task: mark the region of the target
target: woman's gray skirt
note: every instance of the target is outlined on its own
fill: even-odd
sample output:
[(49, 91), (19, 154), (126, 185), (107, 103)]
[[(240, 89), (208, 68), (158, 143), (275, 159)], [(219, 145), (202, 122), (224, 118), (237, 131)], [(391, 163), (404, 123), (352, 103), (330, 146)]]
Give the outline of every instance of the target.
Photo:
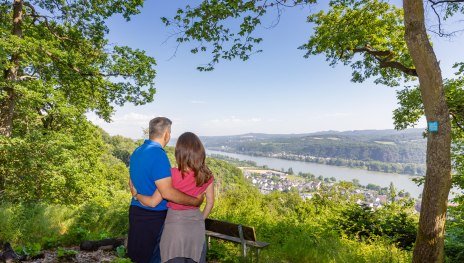
[(202, 257), (205, 241), (205, 222), (202, 214), (199, 209), (187, 210), (176, 210), (170, 209), (168, 210), (160, 243), (161, 259), (163, 263), (177, 257), (190, 258), (196, 262), (200, 262), (200, 259), (204, 260)]

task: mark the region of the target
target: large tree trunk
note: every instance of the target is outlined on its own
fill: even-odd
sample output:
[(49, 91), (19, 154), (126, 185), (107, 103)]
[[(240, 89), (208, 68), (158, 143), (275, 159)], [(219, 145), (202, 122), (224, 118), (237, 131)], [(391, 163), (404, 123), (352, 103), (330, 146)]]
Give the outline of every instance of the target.
[(405, 38), (418, 75), (423, 104), (427, 121), (438, 121), (440, 130), (436, 133), (428, 132), (427, 147), (427, 168), (422, 201), (418, 232), (413, 255), (413, 262), (444, 262), (444, 239), (446, 215), (448, 197), (451, 185), (451, 127), (449, 113), (443, 88), (443, 81), (439, 64), (427, 35), (425, 26), (423, 0), (403, 0), (405, 31)]
[[(13, 88), (13, 82), (18, 79), (18, 75), (20, 60), (19, 54), (12, 54), (11, 61), (13, 66), (10, 68), (4, 71), (4, 78), (7, 84), (6, 86), (2, 88), (2, 92), (4, 95), (0, 102), (0, 135), (11, 136), (12, 129), (13, 123), (13, 118), (15, 105), (16, 95)], [(22, 37), (22, 26), (23, 0), (14, 0), (13, 5), (13, 25), (12, 34), (18, 37)]]

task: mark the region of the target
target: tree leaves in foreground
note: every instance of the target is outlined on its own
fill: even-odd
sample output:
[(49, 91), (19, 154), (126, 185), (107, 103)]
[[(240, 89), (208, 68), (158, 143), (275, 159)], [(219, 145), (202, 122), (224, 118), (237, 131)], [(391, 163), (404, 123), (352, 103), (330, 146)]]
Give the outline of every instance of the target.
[[(139, 13), (143, 4), (141, 0), (124, 1), (120, 0), (90, 1), (80, 0), (62, 1), (40, 0), (0, 0), (0, 107), (0, 200), (73, 204), (81, 202), (93, 196), (111, 196), (114, 192), (125, 188), (126, 169), (108, 150), (100, 131), (87, 121), (85, 114), (92, 111), (107, 122), (111, 120), (115, 105), (121, 106), (127, 103), (139, 105), (151, 102), (155, 93), (154, 82), (156, 61), (142, 50), (110, 43), (107, 38), (109, 30), (106, 23), (107, 19), (115, 15), (121, 15), (127, 20)], [(127, 163), (129, 147), (115, 147), (116, 156)], [(120, 144), (115, 138), (113, 145)]]
[(102, 132), (91, 124), (81, 123), (78, 128), (74, 126), (66, 132), (49, 132), (44, 134), (40, 131), (35, 131), (27, 134), (21, 138), (10, 138), (0, 137), (0, 189), (0, 201), (19, 202), (33, 202), (67, 204), (79, 204), (96, 197), (105, 199), (109, 199), (120, 191), (125, 191), (127, 187), (127, 178), (128, 170), (124, 163), (111, 154), (109, 145), (105, 144), (102, 139)]
[(10, 1), (2, 0), (0, 4), (0, 69), (2, 73), (0, 77), (0, 129), (3, 136), (20, 136), (33, 129), (58, 130), (72, 122), (80, 121), (86, 112), (93, 111), (100, 117), (109, 121), (114, 110), (113, 105), (121, 106), (127, 102), (138, 105), (153, 101), (154, 95), (155, 59), (146, 55), (145, 51), (124, 46), (119, 46), (109, 42), (106, 37), (109, 30), (106, 24), (106, 19), (119, 13), (128, 21), (132, 15), (139, 13), (143, 3), (141, 0), (123, 1), (119, 0), (93, 1), (76, 0), (63, 2), (44, 0), (25, 1), (21, 0)]

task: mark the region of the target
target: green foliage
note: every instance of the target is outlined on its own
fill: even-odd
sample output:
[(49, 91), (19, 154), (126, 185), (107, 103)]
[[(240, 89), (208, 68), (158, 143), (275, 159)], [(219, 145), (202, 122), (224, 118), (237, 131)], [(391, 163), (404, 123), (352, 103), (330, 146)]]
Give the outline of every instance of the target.
[(4, 203), (0, 205), (0, 225), (2, 226), (0, 229), (0, 241), (7, 242), (18, 245), (22, 244), (26, 245), (32, 243), (36, 243), (43, 245), (50, 242), (49, 238), (58, 236), (70, 225), (72, 217), (72, 208), (69, 208), (62, 205), (30, 204), (16, 204)]
[[(214, 173), (219, 192), (212, 217), (255, 227), (259, 240), (270, 242), (272, 246), (262, 251), (261, 258), (265, 262), (408, 262), (411, 253), (400, 250), (386, 239), (380, 236), (378, 242), (365, 243), (338, 234), (331, 218), (337, 218), (350, 199), (335, 192), (315, 196), (312, 200), (303, 201), (296, 192), (283, 193), (275, 192), (268, 195), (263, 195), (246, 181), (239, 169), (223, 161), (208, 158), (207, 163)], [(0, 240), (7, 240), (17, 245), (33, 242), (44, 248), (73, 245), (77, 244), (84, 240), (124, 236), (127, 232), (128, 204), (130, 197), (127, 190), (113, 196), (95, 196), (78, 205), (45, 204), (29, 203), (31, 204), (4, 203), (0, 205)], [(240, 249), (236, 244), (219, 241), (212, 241), (213, 246), (209, 253), (209, 258), (227, 262), (237, 262)], [(124, 258), (118, 258), (113, 262), (130, 262)], [(169, 148), (167, 151), (172, 160), (173, 149)], [(124, 251), (118, 248), (118, 255), (123, 257)], [(122, 162), (116, 159), (123, 166)]]
[(30, 244), (26, 244), (28, 245), (22, 247), (22, 249), (19, 254), (29, 257), (34, 257), (40, 254), (42, 249), (41, 245), (38, 243), (34, 243)]
[[(462, 66), (458, 70), (456, 79), (446, 79), (444, 82), (444, 89), (447, 102), (451, 116), (452, 134), (452, 149), (453, 185), (464, 189), (464, 77), (461, 76), (464, 70)], [(424, 110), (419, 87), (418, 87), (401, 90), (397, 95), (400, 105), (394, 112), (394, 121), (396, 129), (404, 129), (408, 127), (412, 127), (419, 122), (420, 118), (424, 116)], [(463, 204), (464, 196), (462, 194), (455, 199), (462, 206)]]
[(232, 263), (233, 262), (240, 262), (239, 258), (235, 255), (239, 255), (241, 253), (239, 248), (234, 244), (232, 244), (228, 242), (223, 242), (219, 240), (213, 239), (211, 239), (211, 244), (210, 248), (207, 252), (207, 259), (213, 261)]
[(113, 136), (111, 136), (104, 131), (102, 129), (101, 133), (102, 131), (103, 140), (107, 143), (110, 148), (110, 152), (113, 153), (111, 154), (126, 164), (126, 166), (129, 166), (130, 156), (135, 149), (137, 148), (138, 144), (133, 140), (119, 135)]
[[(439, 8), (444, 12), (443, 19), (446, 20), (448, 19), (457, 13), (464, 13), (464, 7), (460, 2), (450, 1), (434, 1), (433, 3), (432, 1), (432, 6), (436, 11), (438, 7)], [(442, 32), (436, 32), (441, 36), (443, 36), (448, 35)]]
[(128, 258), (116, 258), (112, 260), (111, 263), (132, 263), (132, 261)]
[(308, 17), (308, 22), (315, 24), (314, 31), (308, 42), (300, 48), (307, 50), (306, 57), (323, 53), (332, 66), (338, 63), (350, 65), (353, 71), (352, 76), (352, 82), (362, 82), (368, 78), (375, 77), (375, 82), (391, 86), (399, 86), (398, 80), (402, 78), (408, 81), (412, 77), (391, 66), (396, 62), (408, 68), (413, 67), (404, 37), (403, 10), (382, 0), (365, 0), (360, 1), (344, 0), (330, 1), (329, 11), (321, 11)]
[(123, 258), (126, 256), (126, 250), (125, 246), (122, 245), (116, 248), (116, 252), (118, 257)]
[[(404, 131), (378, 131), (371, 134), (367, 131), (331, 133), (302, 134), (289, 136), (279, 135), (256, 135), (251, 138), (244, 139), (239, 136), (204, 137), (205, 145), (211, 149), (221, 149), (221, 147), (226, 147), (228, 151), (243, 153), (251, 155), (269, 155), (281, 157), (306, 161), (317, 160), (315, 157), (338, 159), (338, 161), (366, 161), (390, 163), (402, 163), (421, 164), (425, 163), (426, 140), (422, 136), (421, 130), (416, 129)], [(333, 165), (337, 163), (329, 163)]]
[(0, 223), (2, 227), (0, 230), (0, 241), (9, 242), (27, 247), (38, 244), (45, 249), (60, 246), (75, 245), (84, 240), (97, 240), (110, 237), (116, 237), (125, 236), (127, 233), (128, 204), (131, 197), (127, 192), (123, 195), (112, 199), (110, 204), (102, 205), (99, 200), (92, 200), (81, 205), (75, 206), (52, 204), (39, 204), (35, 203), (25, 204), (20, 204), (4, 203), (0, 205)]
[(210, 154), (211, 157), (215, 159), (223, 160), (238, 167), (257, 167), (257, 166), (256, 162), (252, 161), (244, 160), (240, 160), (239, 158), (235, 158), (220, 154)]
[[(251, 138), (244, 139), (239, 136), (207, 137), (203, 138), (208, 148), (221, 150), (225, 146), (228, 152), (242, 153), (247, 155), (273, 157), (284, 159), (318, 163), (330, 165), (351, 167), (375, 171), (420, 175), (425, 175), (425, 161), (426, 141), (422, 136), (421, 130), (408, 130), (403, 132), (395, 131), (378, 131), (371, 134), (367, 131), (332, 133), (303, 134), (297, 135), (255, 135)], [(242, 163), (232, 162), (244, 166), (248, 166), (253, 164)]]
[[(335, 0), (330, 2), (329, 10), (310, 15), (307, 21), (315, 24), (314, 32), (307, 43), (299, 47), (307, 51), (305, 57), (323, 53), (332, 66), (339, 62), (352, 67), (353, 71), (353, 81), (361, 82), (370, 77), (376, 77), (375, 82), (393, 86), (399, 85), (398, 79), (410, 80), (415, 74), (406, 44), (404, 40), (403, 10), (382, 0), (368, 1)], [(190, 51), (195, 54), (199, 52), (211, 52), (212, 60), (205, 66), (198, 67), (199, 70), (212, 70), (221, 59), (230, 60), (237, 58), (244, 60), (249, 59), (250, 55), (261, 50), (255, 50), (255, 45), (260, 43), (262, 39), (252, 35), (266, 13), (271, 13), (280, 17), (283, 8), (298, 6), (309, 6), (316, 1), (239, 1), (203, 1), (196, 7), (187, 6), (183, 9), (178, 9), (177, 14), (171, 19), (163, 18), (164, 25), (174, 27), (178, 36), (176, 41), (180, 44), (187, 42), (198, 42)]]
[[(176, 40), (179, 44), (187, 42), (195, 42), (198, 44), (189, 51), (194, 54), (201, 52), (210, 52), (212, 56), (211, 61), (205, 65), (197, 67), (201, 71), (209, 71), (214, 69), (215, 64), (222, 60), (230, 60), (238, 58), (244, 61), (249, 59), (251, 55), (262, 51), (254, 47), (262, 41), (262, 38), (253, 36), (253, 33), (260, 24), (263, 16), (267, 13), (268, 9), (273, 9), (277, 11), (286, 6), (294, 6), (314, 3), (314, 0), (305, 0), (279, 1), (257, 1), (217, 0), (212, 1), (202, 1), (198, 6), (194, 7), (188, 5), (183, 9), (178, 9), (176, 15), (171, 19), (163, 17), (162, 22), (167, 26), (172, 26), (177, 34)], [(234, 23), (233, 20), (238, 20), (238, 23)]]
[(393, 112), (395, 128), (398, 129), (405, 129), (409, 127), (414, 127), (418, 122), (421, 117), (425, 115), (423, 106), (421, 102), (421, 94), (419, 88), (415, 88), (411, 89), (407, 88), (397, 92), (397, 97), (400, 106), (396, 109)]
[[(85, 203), (76, 210), (73, 217), (74, 221), (69, 229), (70, 235), (66, 240), (69, 244), (73, 244), (71, 242), (81, 241), (85, 239), (90, 240), (95, 240), (113, 237), (119, 237), (127, 234), (128, 222), (128, 205), (130, 198), (128, 191), (125, 191), (111, 198), (107, 198), (103, 199), (99, 198), (92, 199)], [(78, 235), (75, 236), (71, 235), (74, 233)], [(105, 210), (105, 214), (101, 212)]]
[[(113, 105), (122, 105), (127, 102), (138, 105), (153, 101), (154, 96), (155, 60), (143, 51), (125, 46), (116, 46), (108, 43), (107, 34), (106, 18), (116, 14), (122, 14), (127, 20), (138, 12), (144, 1), (138, 0), (125, 1), (109, 0), (94, 2), (79, 0), (60, 2), (45, 0), (24, 2), (23, 10), (22, 37), (11, 34), (13, 1), (1, 1), (0, 32), (2, 36), (0, 43), (0, 71), (6, 72), (17, 66), (19, 75), (15, 80), (7, 79), (5, 73), (0, 76), (0, 98), (3, 102), (6, 88), (13, 90), (15, 103), (13, 132), (14, 136), (20, 136), (29, 130), (42, 127), (48, 130), (57, 130), (84, 117), (86, 111), (93, 111), (108, 122), (114, 110)], [(19, 55), (19, 61), (16, 66), (11, 60), (12, 55)]]
[(59, 247), (56, 252), (57, 252), (57, 256), (58, 260), (65, 260), (70, 259), (74, 257), (78, 254), (78, 251), (74, 250), (66, 249)]
[(351, 205), (349, 206), (342, 212), (340, 217), (335, 219), (335, 223), (341, 231), (351, 237), (366, 241), (375, 241), (379, 237), (386, 237), (391, 242), (401, 248), (410, 250), (415, 242), (416, 236), (418, 219), (417, 216), (413, 216), (411, 212), (398, 205), (391, 204), (381, 209), (373, 210), (367, 206)]
[[(413, 88), (409, 88), (402, 90), (397, 93), (397, 97), (400, 107), (394, 110), (394, 124), (397, 129), (405, 129), (409, 127), (413, 127), (418, 123), (419, 119), (425, 115), (420, 90), (418, 86)], [(448, 106), (452, 117), (453, 130), (463, 129), (464, 117), (464, 77), (460, 77), (456, 79), (446, 79), (444, 82), (444, 88)], [(457, 74), (462, 74), (458, 72)]]
[(49, 132), (33, 131), (26, 134), (21, 138), (17, 137), (9, 138), (0, 136), (0, 160), (2, 164), (0, 168), (0, 200), (27, 202), (38, 202), (72, 204), (80, 203), (93, 197), (100, 196), (106, 199), (126, 189), (128, 171), (124, 164), (109, 153), (108, 149), (102, 140), (100, 130), (85, 121), (80, 125), (79, 129), (70, 127), (68, 132)]
[(1, 154), (0, 179), (1, 184), (0, 201), (0, 240), (12, 242), (14, 244), (40, 244), (44, 249), (64, 245), (74, 245), (85, 240), (127, 235), (127, 207), (130, 197), (127, 186), (128, 172), (126, 165), (111, 153), (123, 143), (106, 144), (102, 138), (106, 136), (108, 140), (119, 142), (118, 137), (114, 140), (105, 133), (84, 121), (79, 129), (68, 128), (74, 131), (69, 133), (51, 132), (44, 133), (32, 132), (21, 138), (1, 138), (0, 150)]
[[(265, 262), (409, 262), (411, 258), (411, 253), (397, 248), (387, 235), (372, 237), (375, 242), (360, 241), (340, 234), (336, 231), (338, 222), (344, 209), (348, 209), (348, 202), (346, 198), (337, 194), (331, 193), (326, 196), (317, 194), (312, 200), (303, 201), (296, 192), (284, 193), (274, 192), (268, 195), (262, 195), (253, 188), (248, 189), (235, 189), (223, 194), (217, 202), (212, 214), (213, 218), (255, 227), (258, 240), (265, 241), (271, 243), (269, 247), (261, 251), (260, 257)], [(212, 242), (212, 251), (209, 255), (214, 258), (228, 258), (239, 253), (238, 247), (220, 241)], [(234, 260), (226, 260), (223, 262), (238, 262)], [(379, 214), (378, 219), (385, 219)]]
[(462, 205), (455, 207), (449, 207), (449, 212), (447, 224), (446, 229), (445, 250), (446, 258), (446, 262), (454, 263), (455, 262), (464, 262), (464, 207)]

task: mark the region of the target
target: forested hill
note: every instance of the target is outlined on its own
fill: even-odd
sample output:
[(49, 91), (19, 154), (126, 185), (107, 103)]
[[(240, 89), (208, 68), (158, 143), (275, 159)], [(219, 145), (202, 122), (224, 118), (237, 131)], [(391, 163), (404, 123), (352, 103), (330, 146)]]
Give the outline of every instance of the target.
[[(73, 262), (102, 262), (108, 258), (100, 253), (83, 259), (82, 251), (74, 250), (83, 241), (127, 236), (128, 227), (128, 207), (130, 196), (127, 181), (129, 173), (127, 165), (131, 152), (144, 142), (118, 136), (111, 136), (102, 130), (90, 124), (66, 136), (55, 133), (39, 134), (43, 139), (31, 136), (11, 139), (5, 138), (0, 142), (0, 154), (0, 165), (0, 179), (4, 178), (6, 182), (0, 190), (0, 243), (11, 243), (15, 251), (30, 260), (25, 262), (37, 262), (36, 257), (54, 257), (62, 263), (71, 254)], [(357, 205), (358, 198), (364, 200), (364, 195), (351, 194), (355, 184), (348, 182), (337, 182), (337, 187), (329, 189), (322, 185), (320, 191), (311, 198), (303, 200), (295, 188), (287, 192), (277, 191), (264, 195), (246, 179), (240, 169), (229, 163), (209, 157), (207, 162), (215, 177), (216, 196), (211, 218), (255, 227), (258, 240), (272, 244), (260, 253), (261, 262), (397, 262), (402, 263), (411, 262), (411, 248), (414, 241), (418, 217), (410, 201), (399, 199), (385, 205), (383, 209), (374, 210)], [(447, 229), (446, 255), (450, 262), (462, 262), (462, 226), (460, 210), (450, 211), (450, 216), (456, 219)], [(235, 244), (213, 240), (207, 255), (209, 262), (238, 262), (240, 253)], [(117, 252), (108, 252), (111, 262), (127, 262), (124, 247), (118, 247)], [(166, 151), (174, 167), (174, 149), (167, 146)], [(390, 196), (396, 195), (395, 189), (390, 188)]]
[(375, 161), (389, 163), (406, 163), (421, 164), (425, 163), (426, 141), (423, 136), (424, 129), (409, 129), (404, 131), (388, 130), (369, 130), (338, 132), (334, 131), (321, 132), (305, 134), (249, 134), (230, 136), (217, 136), (201, 137), (206, 147), (210, 149), (247, 154), (270, 156), (277, 154), (297, 155), (327, 158), (338, 158), (351, 160), (370, 161)]

